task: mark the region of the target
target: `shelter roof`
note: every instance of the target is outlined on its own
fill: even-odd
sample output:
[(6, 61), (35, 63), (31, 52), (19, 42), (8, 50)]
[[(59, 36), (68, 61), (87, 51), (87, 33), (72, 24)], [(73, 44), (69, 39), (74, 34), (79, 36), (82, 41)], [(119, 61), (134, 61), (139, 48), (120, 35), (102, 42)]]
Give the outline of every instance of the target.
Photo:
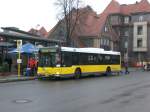
[(15, 38), (22, 39), (26, 39), (31, 40), (40, 41), (53, 42), (59, 42), (63, 43), (63, 41), (56, 40), (52, 39), (40, 38), (36, 36), (32, 36), (28, 35), (17, 34), (6, 32), (0, 32), (0, 36), (5, 37), (12, 38), (17, 39)]

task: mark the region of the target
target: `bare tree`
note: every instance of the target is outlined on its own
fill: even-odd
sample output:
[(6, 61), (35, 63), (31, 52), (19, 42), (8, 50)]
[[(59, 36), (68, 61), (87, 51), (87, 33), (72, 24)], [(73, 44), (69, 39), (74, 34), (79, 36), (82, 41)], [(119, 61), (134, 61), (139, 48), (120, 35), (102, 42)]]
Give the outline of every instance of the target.
[(65, 27), (64, 28), (66, 29), (64, 29), (66, 33), (66, 46), (71, 46), (73, 33), (77, 24), (77, 23), (79, 19), (80, 14), (79, 10), (80, 4), (81, 6), (81, 1), (79, 0), (56, 0), (55, 4), (60, 10), (59, 17), (59, 21), (60, 19), (63, 23), (64, 22)]

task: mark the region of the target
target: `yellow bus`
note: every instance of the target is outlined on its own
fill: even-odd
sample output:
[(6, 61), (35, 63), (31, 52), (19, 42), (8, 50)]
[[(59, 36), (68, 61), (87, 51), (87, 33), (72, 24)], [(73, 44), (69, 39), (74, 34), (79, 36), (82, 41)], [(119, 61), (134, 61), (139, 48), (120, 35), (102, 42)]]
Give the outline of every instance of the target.
[(39, 51), (39, 56), (38, 69), (37, 73), (39, 77), (54, 77), (52, 78), (61, 77), (70, 77), (79, 78), (83, 76), (92, 74), (93, 75), (100, 75), (106, 73), (104, 74), (119, 73), (121, 70), (121, 59), (120, 52), (108, 51), (103, 50), (105, 49), (97, 48), (77, 48), (65, 47), (61, 47), (55, 46), (57, 47), (50, 47), (40, 48)]

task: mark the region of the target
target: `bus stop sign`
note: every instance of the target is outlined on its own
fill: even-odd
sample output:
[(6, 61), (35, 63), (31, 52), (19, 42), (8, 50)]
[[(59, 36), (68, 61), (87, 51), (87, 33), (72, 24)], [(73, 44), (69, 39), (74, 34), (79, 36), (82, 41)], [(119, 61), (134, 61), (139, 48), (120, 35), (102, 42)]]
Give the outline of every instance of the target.
[(21, 49), (22, 45), (22, 40), (17, 40), (17, 49)]

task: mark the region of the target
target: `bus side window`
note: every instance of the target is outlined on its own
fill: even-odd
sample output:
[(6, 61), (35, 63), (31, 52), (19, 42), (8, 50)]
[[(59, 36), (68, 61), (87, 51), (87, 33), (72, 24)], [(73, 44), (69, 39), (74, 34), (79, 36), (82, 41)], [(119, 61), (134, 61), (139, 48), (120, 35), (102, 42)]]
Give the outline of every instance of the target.
[(111, 62), (112, 64), (116, 64), (116, 57), (112, 55)]
[(103, 64), (103, 57), (100, 53), (98, 56), (98, 64)]
[(88, 63), (91, 64), (92, 64), (94, 59), (93, 55), (88, 55)]
[(67, 52), (63, 52), (62, 55), (62, 66), (66, 66), (67, 67), (72, 66), (72, 57), (71, 53)]
[(111, 56), (109, 55), (105, 55), (105, 60), (106, 64), (110, 64), (111, 62), (110, 63), (111, 60)]
[(76, 52), (74, 53), (72, 53), (72, 64), (74, 65), (78, 65), (79, 64), (79, 60), (78, 53)]
[(119, 64), (120, 62), (120, 56), (116, 55), (112, 56), (112, 63), (115, 64)]
[(86, 53), (79, 53), (78, 55), (79, 59), (78, 57), (79, 61), (79, 64), (82, 65), (88, 65), (88, 54)]
[(116, 55), (115, 58), (115, 62), (113, 63), (118, 64), (120, 63), (120, 56)]
[(98, 59), (96, 54), (88, 54), (88, 64), (90, 64), (94, 65), (98, 64)]

